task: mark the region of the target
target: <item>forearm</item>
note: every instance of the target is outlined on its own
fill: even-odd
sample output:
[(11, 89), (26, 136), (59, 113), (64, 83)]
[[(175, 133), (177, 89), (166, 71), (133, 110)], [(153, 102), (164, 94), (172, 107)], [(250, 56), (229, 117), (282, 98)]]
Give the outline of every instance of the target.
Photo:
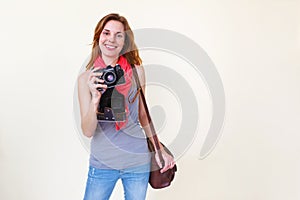
[[(150, 141), (153, 145), (156, 150), (157, 150), (155, 144), (154, 146), (155, 142), (154, 144), (153, 134), (157, 134), (155, 133), (152, 134), (152, 130), (151, 129), (150, 124), (147, 119), (146, 116), (144, 117), (140, 117), (140, 119), (139, 120), (142, 127), (144, 131), (147, 138), (149, 138)], [(160, 148), (160, 149), (164, 149), (163, 148), (160, 142), (159, 143), (159, 138), (158, 140)]]
[[(144, 70), (142, 66), (135, 68), (137, 69), (138, 79), (140, 83), (141, 91), (140, 90), (141, 94), (139, 96), (139, 119), (140, 123), (144, 130), (146, 137), (149, 138), (150, 142), (153, 144), (155, 144), (153, 137), (154, 136), (152, 135), (157, 133), (152, 133), (150, 122), (147, 116), (147, 111), (144, 104), (144, 99), (145, 98), (141, 97), (145, 95), (145, 75)], [(160, 147), (160, 149), (163, 149), (161, 144), (158, 140)], [(156, 147), (157, 146), (153, 145), (155, 148), (156, 150)]]
[(96, 113), (97, 109), (97, 104), (95, 104), (92, 100), (89, 104), (88, 111), (83, 117), (81, 120), (81, 127), (83, 132), (85, 136), (90, 137), (91, 137), (94, 135), (95, 129), (96, 131), (98, 120), (97, 122), (97, 117)]

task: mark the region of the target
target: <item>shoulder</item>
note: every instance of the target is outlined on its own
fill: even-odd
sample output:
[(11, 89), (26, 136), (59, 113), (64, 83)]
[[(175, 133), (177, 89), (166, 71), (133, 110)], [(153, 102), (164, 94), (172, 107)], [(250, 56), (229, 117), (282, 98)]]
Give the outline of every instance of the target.
[(78, 76), (78, 83), (80, 84), (85, 82), (89, 79), (88, 78), (90, 71), (88, 70), (89, 71), (85, 71)]
[(135, 65), (135, 66), (139, 80), (141, 85), (144, 86), (146, 81), (145, 74), (145, 70), (143, 66), (144, 65)]
[(135, 67), (137, 71), (139, 77), (144, 77), (145, 75), (145, 70), (143, 66), (144, 65), (135, 65)]

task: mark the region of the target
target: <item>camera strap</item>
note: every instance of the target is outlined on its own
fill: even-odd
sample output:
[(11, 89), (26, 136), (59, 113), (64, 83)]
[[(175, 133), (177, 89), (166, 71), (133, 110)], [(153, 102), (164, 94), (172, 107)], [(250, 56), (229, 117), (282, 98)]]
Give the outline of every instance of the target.
[(134, 91), (131, 92), (128, 96), (128, 101), (129, 103), (133, 103), (136, 99), (138, 96), (140, 92), (141, 88), (137, 88), (137, 90), (133, 98), (131, 99), (130, 99), (132, 94)]
[(164, 162), (161, 151), (160, 152), (160, 147), (158, 138), (152, 121), (148, 108), (144, 94), (144, 93), (141, 86), (140, 82), (135, 65), (133, 64), (131, 64), (133, 71), (133, 75), (135, 79), (137, 86), (137, 94), (140, 93), (141, 95), (141, 99), (144, 106), (144, 107), (146, 114), (147, 119), (150, 127), (151, 133), (151, 137), (153, 138), (154, 142), (153, 146), (155, 147), (155, 151), (158, 153), (159, 159), (162, 164), (162, 166), (164, 166)]

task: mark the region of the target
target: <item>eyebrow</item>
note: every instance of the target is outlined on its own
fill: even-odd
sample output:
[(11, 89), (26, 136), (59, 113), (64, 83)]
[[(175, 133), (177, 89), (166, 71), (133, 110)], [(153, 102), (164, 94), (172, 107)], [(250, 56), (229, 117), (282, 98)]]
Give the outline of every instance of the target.
[[(110, 33), (110, 30), (108, 29), (104, 29), (105, 31), (109, 31)], [(117, 34), (120, 33), (124, 33), (122, 32), (118, 31), (120, 32), (115, 33)]]

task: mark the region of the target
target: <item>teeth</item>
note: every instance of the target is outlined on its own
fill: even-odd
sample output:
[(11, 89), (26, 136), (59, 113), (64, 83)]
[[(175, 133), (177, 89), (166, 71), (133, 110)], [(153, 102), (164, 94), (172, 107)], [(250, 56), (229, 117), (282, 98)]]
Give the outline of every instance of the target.
[(115, 46), (105, 45), (107, 48), (112, 48), (110, 49), (117, 48)]

